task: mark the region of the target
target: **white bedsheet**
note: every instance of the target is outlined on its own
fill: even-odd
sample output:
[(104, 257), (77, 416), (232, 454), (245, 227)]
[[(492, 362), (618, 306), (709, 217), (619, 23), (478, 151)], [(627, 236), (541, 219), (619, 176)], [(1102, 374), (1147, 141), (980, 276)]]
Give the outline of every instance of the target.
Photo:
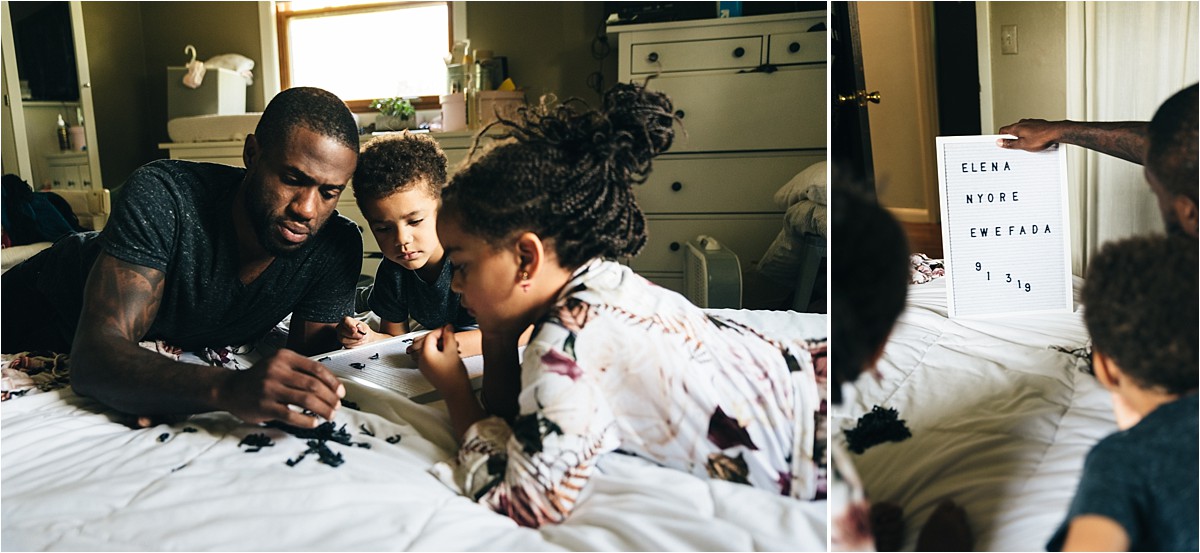
[[(5, 550), (823, 550), (826, 546), (826, 502), (799, 502), (742, 485), (701, 479), (618, 454), (607, 454), (568, 522), (535, 530), (518, 527), (514, 522), (450, 491), (426, 471), (434, 462), (452, 455), (455, 446), (444, 411), (414, 403), (395, 394), (346, 382), (348, 395), (360, 409), (342, 408), (334, 420), (371, 449), (328, 444), (346, 460), (337, 468), (318, 463), (314, 454), (290, 468), (285, 462), (307, 449), (304, 441), (274, 429), (245, 424), (223, 412), (195, 416), (181, 423), (133, 431), (115, 421), (113, 412), (66, 389), (16, 398), (0, 405), (2, 518), (1, 547)], [(740, 318), (781, 336), (825, 337), (825, 317), (817, 315), (738, 312)], [(237, 443), (251, 433), (268, 433), (276, 445), (251, 454)], [(403, 437), (397, 445), (385, 440), (395, 434)], [(375, 437), (361, 433), (364, 425)]]
[[(906, 548), (911, 550), (921, 527), (940, 501), (950, 498), (964, 507), (976, 540), (976, 551), (1044, 551), (1045, 544), (1062, 520), (1077, 485), (1085, 455), (1099, 439), (1116, 430), (1108, 395), (1084, 369), (1083, 359), (1050, 348), (1078, 349), (1088, 341), (1079, 308), (1072, 314), (1025, 316), (985, 320), (947, 319), (944, 279), (909, 287), (908, 306), (895, 327), (880, 364), (881, 382), (862, 376), (843, 409), (844, 418), (831, 418), (831, 428), (853, 428), (857, 418), (876, 405), (895, 408), (913, 434), (908, 440), (877, 445), (853, 457), (870, 500), (894, 502), (903, 508), (906, 527)], [(1076, 278), (1076, 292), (1083, 282)]]

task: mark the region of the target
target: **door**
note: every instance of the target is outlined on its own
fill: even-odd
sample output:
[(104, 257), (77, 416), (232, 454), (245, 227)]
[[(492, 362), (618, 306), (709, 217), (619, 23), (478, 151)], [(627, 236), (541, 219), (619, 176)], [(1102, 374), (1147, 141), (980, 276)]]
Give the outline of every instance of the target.
[(0, 50), (2, 54), (3, 103), (3, 172), (8, 173), (15, 173), (27, 182), (33, 182), (33, 172), (25, 130), (25, 124), (17, 66), (11, 20), (7, 2), (0, 2), (0, 16), (2, 20), (3, 41)]
[(867, 107), (870, 102), (879, 103), (879, 94), (866, 91), (859, 36), (858, 11), (856, 4), (851, 2), (832, 2), (831, 69), (832, 73), (831, 110), (831, 154), (833, 172), (841, 182), (861, 182), (862, 192), (873, 198), (875, 194), (875, 178)]
[(96, 121), (92, 93), (92, 87), (86, 45), (82, 4), (78, 1), (71, 1), (70, 5), (72, 30), (74, 42), (77, 75), (80, 89), (80, 103), (84, 116), (84, 124), (87, 146), (88, 162), (92, 185), (96, 189), (103, 188), (99, 159), (99, 150), (97, 146), (97, 134), (94, 122)]

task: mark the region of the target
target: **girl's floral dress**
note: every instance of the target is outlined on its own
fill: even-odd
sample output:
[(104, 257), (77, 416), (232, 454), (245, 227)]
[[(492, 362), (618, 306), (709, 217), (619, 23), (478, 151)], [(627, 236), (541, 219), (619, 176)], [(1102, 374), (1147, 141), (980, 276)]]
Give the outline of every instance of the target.
[(448, 485), (527, 526), (559, 522), (569, 514), (601, 454), (617, 450), (702, 477), (732, 481), (806, 500), (825, 497), (824, 375), (814, 370), (813, 351), (818, 352), (820, 370), (824, 368), (824, 341), (776, 341), (740, 324), (705, 313), (678, 294), (656, 286), (617, 262), (595, 259), (576, 270), (551, 310), (538, 324), (522, 359), (520, 413), (511, 426), (497, 416), (480, 421), (468, 430), (456, 459), (436, 465), (432, 471)]

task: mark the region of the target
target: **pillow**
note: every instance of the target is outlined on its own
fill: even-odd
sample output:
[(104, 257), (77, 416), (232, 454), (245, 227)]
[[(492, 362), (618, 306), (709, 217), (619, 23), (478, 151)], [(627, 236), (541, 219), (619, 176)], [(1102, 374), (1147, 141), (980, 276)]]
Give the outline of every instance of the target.
[(780, 206), (785, 208), (794, 204), (802, 199), (806, 199), (822, 205), (827, 205), (826, 180), (826, 161), (820, 161), (810, 166), (799, 173), (777, 191), (774, 196), (774, 201)]

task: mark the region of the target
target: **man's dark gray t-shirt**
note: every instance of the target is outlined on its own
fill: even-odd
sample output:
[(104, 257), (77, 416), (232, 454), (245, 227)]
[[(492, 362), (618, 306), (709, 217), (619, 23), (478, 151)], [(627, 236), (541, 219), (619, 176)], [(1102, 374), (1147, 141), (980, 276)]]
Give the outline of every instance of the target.
[(448, 260), (444, 260), (438, 277), (434, 283), (427, 283), (420, 278), (415, 271), (409, 270), (386, 258), (380, 263), (375, 282), (368, 298), (368, 307), (385, 321), (406, 323), (410, 317), (425, 328), (432, 330), (450, 323), (458, 330), (476, 326), (476, 321), (461, 304), (461, 295), (451, 291), (452, 266)]
[(137, 169), (123, 187), (120, 201), (102, 233), (86, 233), (61, 239), (40, 263), (39, 289), (54, 304), (64, 328), (72, 332), (82, 306), (83, 283), (100, 249), (119, 260), (165, 272), (166, 280), (157, 316), (144, 339), (159, 339), (186, 349), (241, 344), (260, 338), (290, 313), (297, 319), (330, 324), (353, 312), (354, 293), (362, 260), (362, 238), (356, 224), (334, 212), (323, 228), (296, 251), (276, 258), (253, 282), (243, 285), (239, 278), (239, 255), (231, 211), (235, 195), (246, 170), (224, 165), (163, 159)]
[(1061, 550), (1070, 523), (1077, 516), (1091, 514), (1109, 518), (1123, 527), (1130, 541), (1130, 551), (1198, 551), (1198, 436), (1197, 395), (1193, 393), (1173, 402), (1160, 406), (1132, 427), (1104, 438), (1087, 455), (1080, 483), (1064, 522), (1046, 546), (1049, 551)]

